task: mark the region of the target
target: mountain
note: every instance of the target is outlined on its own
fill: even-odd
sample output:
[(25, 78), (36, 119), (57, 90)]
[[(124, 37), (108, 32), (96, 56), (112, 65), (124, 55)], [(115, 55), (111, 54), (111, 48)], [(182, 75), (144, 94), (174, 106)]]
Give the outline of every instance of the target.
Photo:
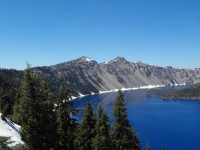
[[(158, 85), (181, 84), (194, 84), (200, 82), (200, 69), (185, 69), (173, 68), (169, 66), (167, 67), (156, 66), (142, 63), (138, 61), (139, 62), (134, 62), (128, 61), (121, 57), (117, 57), (116, 59), (102, 63), (97, 63), (96, 61), (84, 56), (82, 57), (71, 61), (58, 64), (50, 66), (37, 67), (33, 68), (33, 69), (37, 76), (43, 80), (46, 75), (50, 77), (51, 81), (51, 88), (54, 89), (54, 94), (57, 92), (63, 80), (72, 91), (72, 95), (77, 96), (80, 94), (86, 94), (97, 93), (100, 91), (107, 91), (122, 88), (130, 88), (142, 86), (153, 85)], [(18, 70), (16, 77), (13, 73), (10, 77), (21, 82), (23, 71), (19, 72)], [(4, 72), (6, 75), (11, 73), (7, 70), (7, 74)]]

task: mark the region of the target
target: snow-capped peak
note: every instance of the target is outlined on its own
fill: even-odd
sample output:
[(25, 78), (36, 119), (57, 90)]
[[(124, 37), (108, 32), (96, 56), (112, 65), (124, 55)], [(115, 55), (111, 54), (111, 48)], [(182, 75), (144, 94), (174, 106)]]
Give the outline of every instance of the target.
[(83, 56), (81, 59), (84, 61), (88, 61), (88, 62), (93, 60), (87, 57)]

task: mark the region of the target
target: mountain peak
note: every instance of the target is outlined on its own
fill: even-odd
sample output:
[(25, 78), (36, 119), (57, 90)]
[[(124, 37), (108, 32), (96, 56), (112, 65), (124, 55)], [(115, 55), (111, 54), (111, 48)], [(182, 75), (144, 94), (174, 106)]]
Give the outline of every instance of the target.
[(125, 61), (124, 57), (116, 57), (118, 58), (114, 59), (114, 61)]
[(107, 61), (101, 64), (110, 64), (112, 62), (117, 62), (128, 61), (123, 58), (125, 57), (119, 57), (119, 56), (113, 60), (109, 61)]
[(92, 61), (92, 59), (84, 56), (80, 57), (82, 58), (78, 58), (83, 61), (89, 61), (87, 62)]

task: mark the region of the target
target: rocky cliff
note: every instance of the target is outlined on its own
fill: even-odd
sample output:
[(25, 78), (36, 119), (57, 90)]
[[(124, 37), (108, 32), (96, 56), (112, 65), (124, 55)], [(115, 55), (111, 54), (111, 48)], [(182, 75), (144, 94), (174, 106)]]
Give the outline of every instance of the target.
[(142, 86), (153, 85), (184, 84), (182, 83), (191, 84), (200, 83), (200, 69), (193, 69), (193, 70), (173, 68), (171, 67), (163, 67), (145, 64), (140, 62), (133, 62), (125, 60), (124, 58), (118, 57), (115, 59), (108, 62), (100, 63), (100, 64), (93, 60), (89, 58), (85, 57), (81, 57), (81, 58), (71, 61), (51, 66), (37, 67), (33, 69), (39, 78), (44, 79), (45, 75), (49, 76), (51, 80), (51, 87), (57, 91), (62, 82), (65, 81), (72, 91), (72, 94), (75, 96), (79, 95), (79, 93), (84, 94), (98, 93), (100, 91), (107, 91), (122, 88), (130, 88)]
[(195, 69), (191, 70), (174, 68), (170, 67), (163, 67), (150, 65), (139, 62), (134, 62), (128, 61), (123, 58), (119, 57), (111, 61), (98, 64), (97, 62), (89, 58), (85, 57), (78, 58), (79, 59), (64, 63), (47, 67), (38, 67), (34, 69), (41, 78), (43, 78), (45, 74), (49, 76), (52, 80), (52, 84), (56, 89), (64, 80), (68, 86), (73, 90), (73, 94), (76, 95), (79, 93), (83, 94), (87, 94), (96, 93), (100, 91), (107, 91), (122, 88), (130, 88), (142, 86), (153, 85), (184, 84), (182, 83), (191, 84), (200, 83), (200, 69)]

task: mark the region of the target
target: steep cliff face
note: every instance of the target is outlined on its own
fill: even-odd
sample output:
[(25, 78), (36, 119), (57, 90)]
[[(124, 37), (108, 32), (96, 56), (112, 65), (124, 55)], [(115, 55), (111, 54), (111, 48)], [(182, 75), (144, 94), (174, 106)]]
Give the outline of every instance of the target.
[(39, 67), (33, 68), (38, 77), (39, 77), (43, 80), (46, 74), (48, 75), (52, 81), (51, 86), (57, 92), (62, 82), (65, 81), (72, 91), (72, 94), (75, 96), (79, 95), (79, 93), (84, 94), (98, 93), (100, 91), (105, 91), (117, 89), (122, 88), (130, 88), (142, 86), (153, 85), (184, 84), (182, 83), (191, 84), (200, 83), (200, 69), (195, 69), (191, 70), (174, 68), (170, 67), (163, 67), (150, 65), (139, 62), (134, 62), (128, 61), (123, 58), (119, 57), (111, 61), (98, 64), (97, 62), (89, 58), (85, 57), (81, 57), (81, 58), (71, 61), (51, 66)]
[(85, 57), (80, 58), (69, 62), (63, 63), (57, 65), (46, 67), (38, 67), (34, 69), (41, 78), (43, 78), (45, 74), (52, 78), (52, 85), (55, 89), (59, 87), (64, 80), (68, 86), (72, 89), (74, 95), (78, 95), (79, 93), (83, 94), (87, 94), (96, 93), (99, 91), (105, 91), (117, 89), (122, 88), (130, 88), (142, 86), (153, 85), (184, 84), (182, 83), (191, 84), (200, 83), (200, 69), (189, 70), (185, 69), (180, 69), (169, 67), (163, 67), (150, 65), (139, 62), (133, 62), (125, 60), (124, 58), (118, 57), (115, 59), (108, 62), (98, 64), (97, 62), (89, 58)]

